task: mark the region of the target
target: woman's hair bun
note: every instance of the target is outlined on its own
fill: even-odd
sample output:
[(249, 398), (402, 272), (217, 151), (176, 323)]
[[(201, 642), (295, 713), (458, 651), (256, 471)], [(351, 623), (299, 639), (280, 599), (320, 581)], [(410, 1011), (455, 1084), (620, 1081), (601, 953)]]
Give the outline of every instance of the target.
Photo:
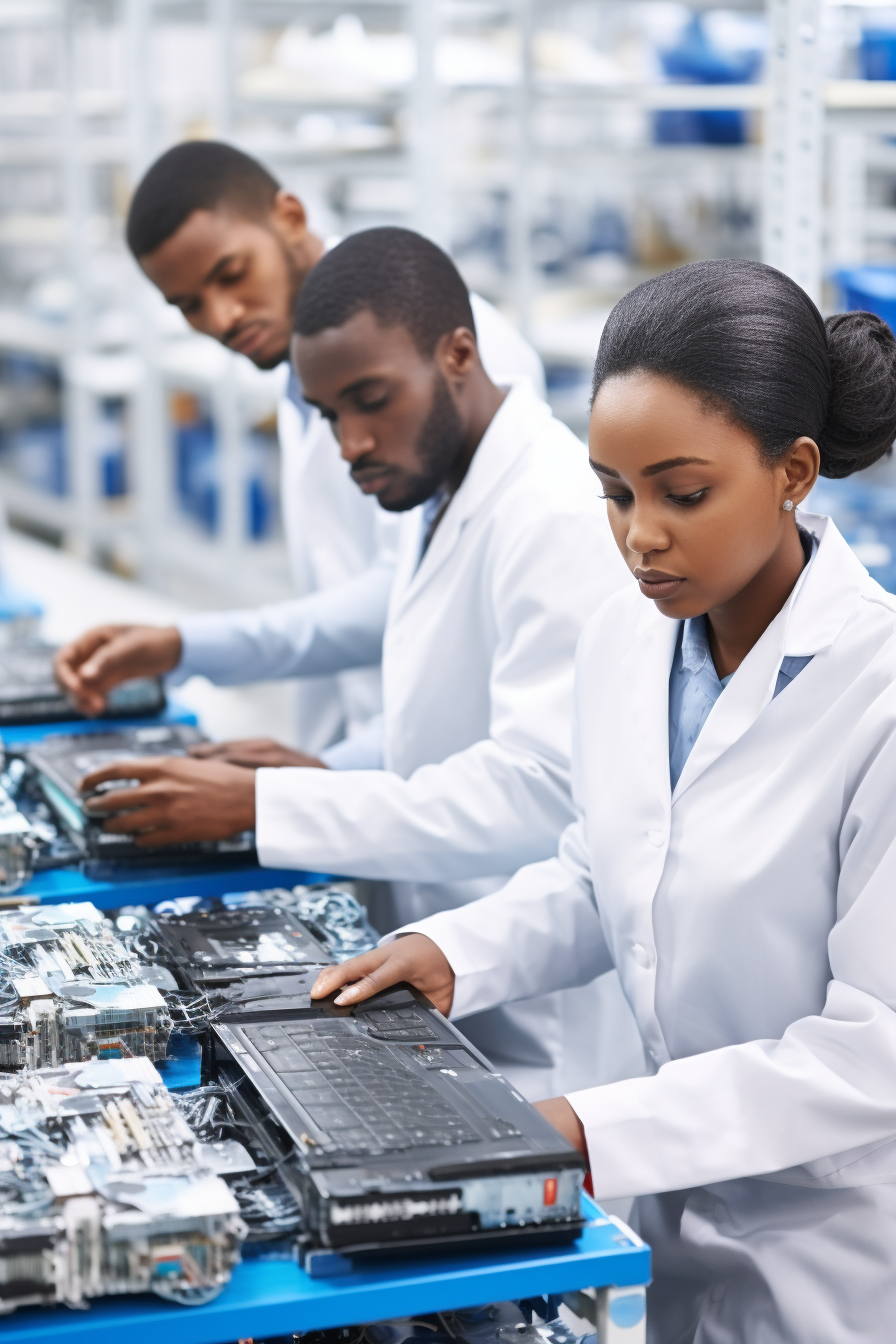
[(890, 450), (896, 438), (896, 338), (888, 325), (878, 316), (869, 312), (851, 311), (830, 316), (826, 322), (831, 379), (827, 413), (819, 441), (821, 460), (820, 472), (824, 477), (841, 478), (872, 465)]
[(846, 312), (825, 320), (808, 295), (787, 275), (763, 263), (746, 259), (720, 259), (687, 264), (636, 286), (616, 304), (604, 328), (595, 365), (592, 392), (595, 397), (605, 380), (637, 370), (665, 377), (697, 393), (705, 405), (721, 408), (754, 436), (765, 459), (773, 463), (782, 460), (797, 437), (808, 436), (820, 446), (821, 475), (837, 478), (870, 466), (890, 450), (896, 438), (896, 337), (884, 321), (868, 312)]

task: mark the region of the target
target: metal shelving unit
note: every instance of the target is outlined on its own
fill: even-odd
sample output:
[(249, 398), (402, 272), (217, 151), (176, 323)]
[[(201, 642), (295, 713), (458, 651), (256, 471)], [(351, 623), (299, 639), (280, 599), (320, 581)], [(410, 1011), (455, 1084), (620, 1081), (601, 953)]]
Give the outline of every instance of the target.
[[(638, 8), (602, 0), (586, 7), (568, 0), (254, 0), (0, 0), (0, 285), (0, 358), (48, 384), (41, 395), (62, 401), (67, 482), (47, 425), (24, 452), (0, 451), (0, 493), (14, 518), (87, 556), (138, 575), (156, 588), (211, 603), (251, 602), (289, 592), (284, 548), (274, 529), (252, 540), (246, 521), (247, 441), (276, 405), (278, 380), (186, 330), (136, 272), (120, 238), (126, 195), (156, 154), (182, 135), (222, 135), (265, 160), (310, 206), (316, 227), (339, 233), (379, 222), (410, 223), (454, 251), (470, 284), (509, 311), (539, 347), (555, 376), (555, 407), (583, 428), (584, 386), (605, 313), (620, 294), (642, 277), (694, 255), (759, 250), (821, 297), (823, 276), (835, 265), (874, 258), (896, 242), (896, 206), (873, 185), (896, 174), (896, 156), (888, 140), (896, 124), (896, 83), (831, 77), (822, 64), (821, 0), (745, 0), (725, 8), (767, 14), (773, 36), (763, 84), (662, 83), (643, 68), (612, 68), (594, 33)], [(179, 500), (173, 407), (190, 399), (215, 435), (213, 499), (190, 515)], [(656, 113), (745, 113), (754, 131), (740, 144), (656, 144), (650, 126)], [(331, 59), (335, 43), (365, 43), (374, 70), (362, 80), (316, 73), (308, 52)], [(604, 247), (575, 237), (601, 209), (607, 225), (631, 234)], [(251, 449), (269, 474), (273, 456), (261, 434)], [(125, 443), (118, 465), (104, 461), (116, 432)], [(0, 380), (0, 422), (15, 391)], [(30, 283), (16, 282), (12, 258)]]

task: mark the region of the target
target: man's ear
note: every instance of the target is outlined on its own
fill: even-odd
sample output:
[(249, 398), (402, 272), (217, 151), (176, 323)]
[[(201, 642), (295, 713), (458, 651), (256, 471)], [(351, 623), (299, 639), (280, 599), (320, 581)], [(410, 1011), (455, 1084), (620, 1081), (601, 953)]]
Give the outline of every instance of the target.
[(810, 492), (819, 474), (820, 454), (817, 444), (807, 436), (800, 436), (791, 446), (782, 464), (785, 478), (785, 498), (790, 499), (796, 505), (800, 504)]
[(285, 242), (294, 244), (303, 241), (308, 231), (307, 214), (304, 205), (296, 196), (284, 189), (279, 189), (275, 197), (270, 216), (271, 223), (283, 238)]
[(441, 337), (435, 349), (435, 359), (447, 381), (452, 382), (465, 381), (474, 367), (479, 364), (479, 354), (475, 336), (467, 327), (459, 327)]

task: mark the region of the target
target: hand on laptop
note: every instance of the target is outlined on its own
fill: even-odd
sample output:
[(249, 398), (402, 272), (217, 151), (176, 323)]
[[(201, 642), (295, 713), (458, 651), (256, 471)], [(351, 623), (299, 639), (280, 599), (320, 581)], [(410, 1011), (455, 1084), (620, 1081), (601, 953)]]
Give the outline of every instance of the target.
[(397, 983), (407, 982), (422, 992), (446, 1016), (452, 1005), (455, 976), (449, 962), (437, 944), (423, 934), (413, 933), (398, 937), (394, 942), (322, 971), (311, 990), (311, 998), (323, 998), (346, 985), (335, 1001), (339, 1005), (353, 1004)]
[(208, 760), (218, 760), (253, 769), (269, 767), (293, 767), (328, 768), (322, 760), (287, 747), (270, 738), (250, 738), (217, 743), (197, 743), (189, 749), (191, 757)]
[(103, 829), (110, 833), (135, 834), (137, 844), (146, 847), (209, 840), (222, 840), (255, 827), (255, 772), (227, 763), (172, 756), (137, 759), (115, 763), (92, 772), (81, 781), (81, 792), (88, 794), (112, 780), (138, 780), (138, 787), (113, 788), (85, 801), (85, 810), (96, 819), (108, 814)]
[(180, 634), (176, 626), (118, 625), (109, 624), (91, 629), (59, 650), (53, 662), (57, 682), (81, 713), (91, 716), (99, 715), (105, 707), (107, 693), (119, 683), (138, 676), (158, 676), (173, 670), (180, 661), (182, 650)]

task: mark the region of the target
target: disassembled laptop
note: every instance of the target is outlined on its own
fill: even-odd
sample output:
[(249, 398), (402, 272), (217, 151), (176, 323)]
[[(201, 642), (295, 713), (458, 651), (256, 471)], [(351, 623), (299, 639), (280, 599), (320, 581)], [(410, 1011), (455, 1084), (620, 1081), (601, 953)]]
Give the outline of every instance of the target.
[[(400, 985), (350, 1009), (309, 997), (320, 968), (374, 945), (376, 936), (350, 891), (324, 886), (165, 902), (152, 911), (139, 907), (103, 914), (87, 902), (0, 911), (0, 1182), (6, 1194), (0, 1216), (0, 1309), (148, 1289), (181, 1302), (205, 1301), (226, 1283), (243, 1241), (291, 1239), (310, 1274), (338, 1273), (351, 1259), (520, 1243), (527, 1246), (573, 1240), (582, 1226), (579, 1201), (585, 1165), (579, 1155), (425, 998)], [(171, 1093), (162, 1081), (185, 1047), (193, 1051), (201, 1072)], [(90, 1256), (74, 1252), (87, 1238)]]

